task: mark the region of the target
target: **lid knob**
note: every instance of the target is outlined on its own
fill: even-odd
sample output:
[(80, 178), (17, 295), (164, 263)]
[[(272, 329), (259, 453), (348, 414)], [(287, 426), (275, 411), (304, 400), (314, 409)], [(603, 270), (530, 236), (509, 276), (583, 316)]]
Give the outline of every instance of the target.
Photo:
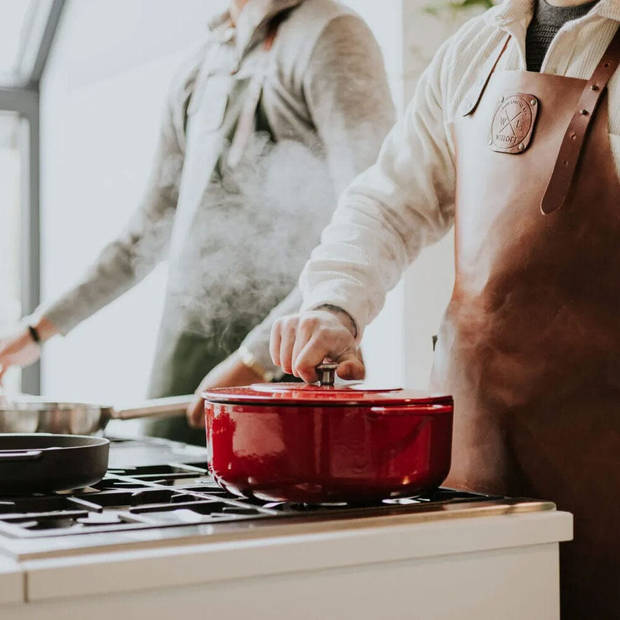
[(336, 371), (338, 364), (334, 362), (328, 361), (320, 364), (316, 367), (316, 371), (318, 376), (318, 381), (320, 386), (327, 386), (325, 387), (333, 386), (335, 382)]

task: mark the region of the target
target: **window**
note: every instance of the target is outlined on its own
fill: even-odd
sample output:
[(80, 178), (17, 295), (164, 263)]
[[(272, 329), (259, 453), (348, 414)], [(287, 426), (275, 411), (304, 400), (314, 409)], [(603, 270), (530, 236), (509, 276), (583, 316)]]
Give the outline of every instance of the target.
[[(15, 112), (0, 112), (0, 206), (0, 248), (2, 248), (2, 261), (0, 261), (0, 290), (3, 294), (0, 298), (0, 334), (13, 327), (22, 315), (22, 253), (23, 233), (22, 226), (25, 198), (24, 194), (25, 182), (24, 178), (27, 149), (27, 139), (28, 123)], [(20, 379), (20, 373), (11, 371), (5, 381), (10, 388), (18, 388)]]
[[(39, 154), (39, 85), (65, 0), (0, 0), (0, 246), (2, 253), (0, 264), (0, 338), (23, 315), (32, 311), (38, 303), (40, 286), (39, 265), (39, 185), (40, 177)], [(21, 386), (24, 391), (38, 393), (40, 381), (38, 364), (5, 378), (10, 388)]]
[(19, 86), (28, 82), (36, 64), (39, 51), (52, 5), (52, 0), (0, 0), (0, 86)]

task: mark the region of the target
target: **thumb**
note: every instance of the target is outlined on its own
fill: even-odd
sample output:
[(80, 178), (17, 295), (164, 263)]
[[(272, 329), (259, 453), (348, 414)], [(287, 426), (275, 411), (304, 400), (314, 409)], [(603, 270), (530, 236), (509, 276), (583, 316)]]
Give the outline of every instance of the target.
[(365, 376), (365, 367), (357, 351), (348, 351), (339, 356), (338, 361), (337, 375), (341, 378), (347, 380), (362, 380)]

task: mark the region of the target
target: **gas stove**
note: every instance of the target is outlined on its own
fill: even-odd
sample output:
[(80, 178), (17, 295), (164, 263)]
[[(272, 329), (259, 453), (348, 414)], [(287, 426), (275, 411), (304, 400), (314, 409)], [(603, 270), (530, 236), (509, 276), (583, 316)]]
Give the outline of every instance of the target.
[(313, 506), (238, 497), (219, 487), (209, 475), (206, 466), (206, 450), (165, 440), (145, 438), (138, 440), (111, 440), (110, 467), (104, 479), (96, 485), (67, 493), (39, 494), (0, 497), (0, 552), (20, 560), (124, 549), (187, 544), (271, 535), (283, 535), (309, 531), (345, 523), (372, 525), (375, 519), (412, 522), (555, 509), (554, 503), (479, 494), (444, 488), (416, 497), (392, 499), (365, 506), (340, 504)]

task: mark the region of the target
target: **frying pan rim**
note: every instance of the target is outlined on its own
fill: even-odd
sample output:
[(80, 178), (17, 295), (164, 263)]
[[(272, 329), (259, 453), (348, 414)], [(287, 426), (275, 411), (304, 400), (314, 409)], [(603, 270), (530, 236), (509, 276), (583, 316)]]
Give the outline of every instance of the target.
[[(5, 437), (37, 438), (46, 437), (57, 439), (61, 438), (75, 440), (88, 440), (88, 442), (80, 445), (68, 446), (58, 446), (40, 447), (34, 446), (30, 448), (19, 448), (16, 450), (32, 450), (34, 449), (44, 451), (56, 450), (60, 449), (65, 450), (73, 450), (91, 447), (99, 447), (111, 444), (110, 440), (104, 437), (93, 436), (89, 435), (56, 434), (52, 433), (0, 433), (0, 440)], [(7, 452), (16, 452), (15, 448), (11, 449), (0, 449), (0, 453)]]
[(103, 405), (94, 403), (62, 401), (45, 401), (24, 401), (22, 402), (16, 401), (13, 406), (8, 407), (4, 406), (0, 406), (0, 414), (5, 413), (26, 411), (30, 412), (35, 411), (45, 411), (52, 408), (62, 411), (68, 411), (80, 407), (103, 411), (112, 410), (113, 405)]

